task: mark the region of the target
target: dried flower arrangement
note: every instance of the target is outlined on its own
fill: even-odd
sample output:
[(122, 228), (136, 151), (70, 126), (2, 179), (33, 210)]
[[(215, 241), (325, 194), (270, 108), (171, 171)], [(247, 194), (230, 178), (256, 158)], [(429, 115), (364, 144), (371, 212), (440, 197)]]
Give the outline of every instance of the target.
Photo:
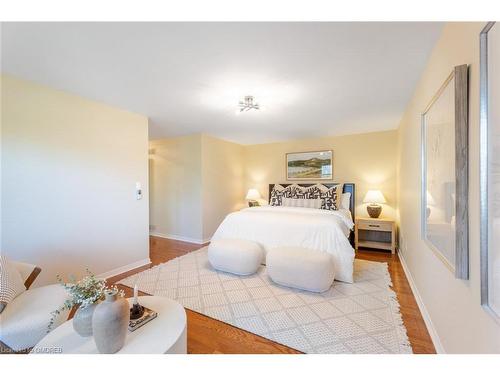
[(116, 286), (106, 287), (106, 281), (103, 279), (99, 279), (91, 272), (87, 269), (86, 271), (87, 275), (78, 282), (74, 276), (69, 276), (70, 282), (68, 283), (64, 282), (61, 276), (57, 275), (57, 280), (67, 291), (70, 297), (64, 302), (63, 306), (51, 313), (52, 316), (48, 326), (48, 332), (52, 329), (55, 319), (62, 312), (66, 310), (71, 310), (73, 307), (78, 306), (82, 309), (97, 302), (104, 299), (106, 291), (112, 291), (118, 293), (119, 296), (124, 297), (124, 291), (117, 288)]

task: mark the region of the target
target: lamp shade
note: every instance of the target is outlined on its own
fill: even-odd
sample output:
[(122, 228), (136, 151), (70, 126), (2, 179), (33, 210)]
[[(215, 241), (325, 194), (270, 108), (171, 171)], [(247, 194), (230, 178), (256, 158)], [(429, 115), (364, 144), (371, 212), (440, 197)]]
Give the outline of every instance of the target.
[(257, 189), (249, 189), (246, 196), (246, 200), (257, 200), (261, 198), (261, 196)]
[(427, 189), (426, 194), (426, 199), (427, 205), (435, 205), (436, 203), (433, 197), (429, 191)]
[(363, 203), (386, 203), (386, 199), (385, 198), (380, 190), (369, 190), (366, 194), (364, 198)]

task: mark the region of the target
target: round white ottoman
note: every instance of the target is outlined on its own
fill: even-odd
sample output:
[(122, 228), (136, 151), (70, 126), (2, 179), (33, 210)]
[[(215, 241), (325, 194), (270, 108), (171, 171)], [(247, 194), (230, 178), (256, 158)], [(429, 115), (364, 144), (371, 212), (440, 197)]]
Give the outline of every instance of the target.
[(211, 242), (208, 248), (208, 259), (213, 268), (218, 270), (239, 275), (249, 275), (255, 273), (263, 261), (264, 259), (264, 250), (258, 243), (251, 241), (239, 239), (219, 239)]
[(266, 260), (267, 272), (271, 279), (276, 283), (285, 286), (315, 292), (323, 292), (329, 289), (333, 282), (335, 274), (335, 270), (333, 257), (327, 253), (299, 247), (277, 247), (268, 251)]

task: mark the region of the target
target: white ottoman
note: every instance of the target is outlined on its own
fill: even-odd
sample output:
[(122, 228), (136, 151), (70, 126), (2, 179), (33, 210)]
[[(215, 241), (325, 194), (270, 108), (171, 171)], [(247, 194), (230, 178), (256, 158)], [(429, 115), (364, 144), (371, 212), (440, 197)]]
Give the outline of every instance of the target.
[(255, 273), (264, 260), (264, 250), (258, 243), (251, 241), (239, 239), (219, 239), (211, 242), (208, 248), (208, 260), (213, 267), (218, 270), (239, 275), (249, 275)]
[(277, 247), (268, 251), (266, 260), (267, 272), (271, 279), (278, 284), (289, 287), (315, 292), (323, 292), (329, 289), (334, 280), (335, 272), (333, 257), (328, 253), (297, 247)]

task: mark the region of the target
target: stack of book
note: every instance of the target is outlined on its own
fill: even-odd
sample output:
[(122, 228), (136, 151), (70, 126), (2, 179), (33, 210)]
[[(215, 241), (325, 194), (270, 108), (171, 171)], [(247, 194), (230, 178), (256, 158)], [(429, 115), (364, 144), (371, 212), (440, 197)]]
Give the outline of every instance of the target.
[(154, 311), (148, 308), (143, 306), (144, 311), (141, 317), (136, 319), (130, 319), (129, 324), (129, 328), (128, 326), (129, 331), (134, 331), (147, 323), (157, 317), (157, 313)]

